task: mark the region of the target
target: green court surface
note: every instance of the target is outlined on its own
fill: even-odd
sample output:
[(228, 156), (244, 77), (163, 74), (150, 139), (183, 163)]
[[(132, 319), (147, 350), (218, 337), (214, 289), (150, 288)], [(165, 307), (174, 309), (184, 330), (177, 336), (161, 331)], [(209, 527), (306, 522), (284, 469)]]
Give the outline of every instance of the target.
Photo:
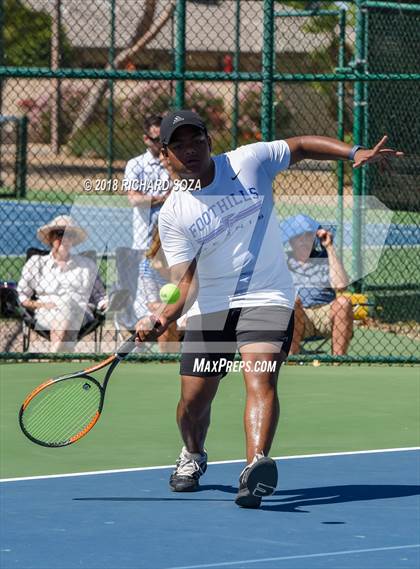
[[(45, 379), (85, 367), (86, 363), (24, 363), (20, 364), (3, 364), (0, 369), (0, 421), (1, 431), (0, 450), (0, 478), (173, 464), (179, 451), (181, 442), (175, 423), (175, 411), (179, 390), (178, 365), (157, 363), (123, 363), (113, 375), (109, 384), (103, 415), (96, 427), (82, 440), (68, 447), (56, 449), (43, 448), (30, 442), (21, 434), (17, 420), (17, 412), (26, 394)], [(279, 385), (282, 409), (280, 424), (271, 454), (277, 456), (420, 446), (420, 368), (388, 366), (310, 366), (288, 365), (282, 369)], [(244, 439), (242, 421), (244, 390), (241, 375), (237, 373), (224, 378), (213, 408), (212, 423), (207, 442), (210, 460), (242, 459), (244, 455)]]

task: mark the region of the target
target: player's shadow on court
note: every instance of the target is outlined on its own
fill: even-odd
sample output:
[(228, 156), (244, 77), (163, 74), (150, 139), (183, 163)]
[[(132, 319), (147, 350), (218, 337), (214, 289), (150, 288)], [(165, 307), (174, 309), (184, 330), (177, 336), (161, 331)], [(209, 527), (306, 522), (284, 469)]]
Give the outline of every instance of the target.
[(217, 491), (235, 494), (238, 492), (236, 487), (224, 485), (200, 485), (197, 491), (185, 493), (172, 493), (170, 497), (131, 496), (133, 497), (121, 496), (95, 497), (88, 497), (72, 498), (76, 501), (99, 501), (122, 502), (132, 501), (157, 502), (183, 501), (190, 500), (209, 502), (226, 501), (231, 502), (232, 498), (222, 498), (214, 497), (204, 498), (201, 493), (204, 491)]
[[(310, 512), (304, 507), (341, 503), (415, 496), (420, 494), (420, 486), (416, 485), (343, 485), (341, 486), (329, 486), (278, 491), (271, 497), (263, 500), (261, 509), (269, 511), (304, 513)], [(72, 498), (76, 501), (98, 501), (121, 502), (134, 501), (149, 502), (182, 501), (190, 500), (210, 502), (225, 501), (231, 502), (234, 498), (203, 497), (202, 492), (216, 491), (236, 495), (238, 489), (232, 486), (212, 484), (214, 485), (201, 485), (197, 492), (185, 494), (176, 493), (171, 497), (134, 496), (130, 497), (118, 496)]]
[(415, 496), (420, 494), (420, 485), (342, 485), (340, 486), (331, 486), (311, 488), (295, 489), (281, 491), (277, 491), (271, 498), (267, 498), (262, 504), (261, 509), (272, 511), (301, 513), (310, 511), (301, 508), (321, 505), (351, 502), (358, 502), (372, 500), (378, 500), (411, 496)]

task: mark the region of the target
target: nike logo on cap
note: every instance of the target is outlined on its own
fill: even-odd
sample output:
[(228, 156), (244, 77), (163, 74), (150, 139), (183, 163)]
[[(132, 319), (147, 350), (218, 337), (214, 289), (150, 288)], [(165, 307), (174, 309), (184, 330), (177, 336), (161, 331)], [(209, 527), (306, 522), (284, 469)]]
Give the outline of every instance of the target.
[(239, 170), (238, 173), (235, 174), (235, 176), (231, 177), (231, 180), (235, 180), (238, 176), (241, 170)]
[(180, 121), (183, 121), (184, 119), (183, 117), (177, 116), (176, 116), (173, 121), (173, 124), (175, 124)]

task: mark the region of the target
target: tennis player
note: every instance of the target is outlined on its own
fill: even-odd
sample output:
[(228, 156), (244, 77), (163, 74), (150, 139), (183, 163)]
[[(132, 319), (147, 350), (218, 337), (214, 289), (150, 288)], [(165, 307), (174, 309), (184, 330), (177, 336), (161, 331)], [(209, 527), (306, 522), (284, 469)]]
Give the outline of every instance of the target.
[[(303, 159), (332, 160), (351, 160), (356, 168), (368, 163), (383, 162), (403, 154), (386, 147), (386, 136), (372, 149), (366, 149), (326, 137), (308, 136), (251, 144), (217, 156), (211, 156), (211, 139), (201, 118), (193, 112), (184, 109), (166, 115), (161, 124), (160, 136), (163, 152), (173, 169), (191, 190), (173, 190), (160, 211), (159, 230), (163, 248), (171, 273), (171, 280), (180, 290), (180, 300), (166, 306), (162, 313), (143, 318), (137, 324), (136, 329), (139, 341), (162, 334), (172, 322), (188, 310), (188, 318), (181, 359), (181, 395), (177, 410), (177, 420), (184, 445), (170, 479), (171, 490), (179, 492), (196, 490), (207, 466), (205, 440), (210, 421), (211, 406), (221, 379), (238, 363), (242, 366), (246, 390), (244, 422), (246, 439), (247, 467), (241, 472), (236, 502), (240, 507), (258, 508), (262, 498), (274, 492), (278, 476), (275, 462), (268, 456), (279, 418), (279, 401), (276, 387), (280, 366), (287, 356), (292, 341), (295, 292), (283, 251), (279, 225), (273, 210), (272, 181), (277, 174)], [(237, 348), (243, 362), (233, 362)]]

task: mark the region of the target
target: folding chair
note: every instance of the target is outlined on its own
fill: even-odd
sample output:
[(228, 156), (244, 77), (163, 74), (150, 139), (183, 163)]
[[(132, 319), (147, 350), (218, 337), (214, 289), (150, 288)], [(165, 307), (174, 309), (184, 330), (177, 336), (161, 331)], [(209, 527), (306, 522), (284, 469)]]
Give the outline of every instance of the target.
[(18, 303), (17, 296), (17, 289), (16, 291), (17, 283), (14, 281), (7, 281), (0, 278), (0, 317), (2, 321), (9, 320), (17, 321), (18, 326), (11, 326), (11, 332), (9, 336), (9, 327), (7, 323), (7, 333), (5, 328), (2, 331), (2, 336), (5, 341), (3, 349), (4, 352), (9, 352), (18, 337), (21, 333), (20, 316), (16, 311), (16, 307)]
[(115, 252), (115, 256), (117, 276), (117, 281), (115, 290), (113, 294), (118, 295), (120, 300), (117, 304), (118, 308), (114, 313), (115, 341), (116, 345), (124, 339), (122, 333), (123, 329), (133, 333), (137, 320), (134, 308), (134, 304), (136, 297), (139, 272), (139, 266), (144, 254), (142, 251), (133, 249), (126, 247), (118, 247)]
[[(345, 296), (351, 301), (353, 309), (353, 321), (364, 321), (368, 316), (372, 316), (382, 308), (375, 305), (377, 304), (365, 294), (345, 292), (344, 293), (340, 293), (336, 296)], [(300, 349), (300, 353), (304, 355), (313, 355), (325, 353), (326, 351), (323, 347), (329, 342), (330, 338), (315, 335), (304, 339), (301, 342)], [(310, 345), (312, 344), (316, 344), (312, 347)]]

